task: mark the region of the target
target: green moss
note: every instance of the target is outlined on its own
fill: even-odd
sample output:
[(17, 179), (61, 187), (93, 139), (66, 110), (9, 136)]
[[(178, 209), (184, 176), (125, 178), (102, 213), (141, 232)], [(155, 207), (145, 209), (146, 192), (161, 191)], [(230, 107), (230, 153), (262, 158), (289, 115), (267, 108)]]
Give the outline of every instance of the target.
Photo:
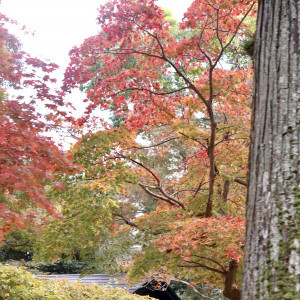
[(269, 280), (267, 284), (267, 289), (270, 290), (272, 289), (272, 284)]
[[(294, 225), (300, 223), (300, 210), (296, 209), (296, 215), (292, 217), (290, 209), (283, 209), (281, 204), (276, 200), (278, 212), (278, 229), (281, 233), (283, 230), (283, 224), (285, 224), (285, 239), (279, 242), (279, 256), (278, 261), (272, 261), (269, 255), (266, 258), (266, 265), (262, 270), (262, 275), (257, 281), (267, 281), (265, 288), (268, 290), (269, 299), (280, 300), (285, 299), (290, 300), (299, 299), (299, 294), (296, 289), (296, 286), (298, 279), (296, 275), (289, 272), (289, 266), (286, 262), (288, 261), (292, 251), (296, 251), (300, 254), (300, 249), (295, 246), (294, 240), (300, 236), (300, 228)], [(295, 199), (293, 206), (298, 208), (300, 205), (300, 188), (294, 188), (294, 193)], [(256, 295), (262, 297), (266, 295), (266, 290), (260, 290), (258, 289)], [(278, 280), (275, 284), (279, 290), (275, 292), (273, 282), (275, 273)], [(271, 249), (272, 245), (267, 239), (266, 245), (267, 249)], [(294, 170), (294, 174), (299, 173)]]
[(287, 293), (283, 296), (283, 299), (290, 300), (295, 300), (295, 294), (289, 292)]
[(294, 207), (298, 207), (300, 204), (300, 199), (296, 199), (293, 204)]
[[(295, 227), (295, 220), (289, 219), (287, 226), (287, 240), (279, 242), (279, 261), (273, 264), (277, 277), (281, 279), (277, 283), (277, 285), (280, 290), (278, 294), (276, 295), (277, 299), (289, 299), (291, 300), (299, 298), (299, 293), (297, 292), (296, 287), (297, 279), (295, 274), (291, 274), (288, 270), (288, 265), (283, 262), (288, 260), (292, 250), (298, 250), (294, 244), (294, 239), (299, 236), (299, 228)], [(294, 194), (296, 198), (293, 204), (294, 206), (298, 206), (300, 202), (300, 188), (294, 188)], [(298, 224), (300, 220), (300, 211), (297, 209), (295, 218), (296, 220), (296, 224)], [(289, 212), (285, 210), (284, 214), (289, 217)], [(281, 229), (281, 224), (278, 224), (280, 231)]]
[(292, 126), (288, 126), (287, 132), (289, 133), (293, 133), (294, 131), (293, 127)]
[(267, 256), (266, 261), (268, 264), (272, 262), (271, 261), (270, 257), (268, 257)]
[(282, 280), (278, 281), (277, 282), (277, 286), (280, 288), (284, 287), (286, 284), (286, 282)]
[(296, 199), (300, 200), (300, 188), (296, 188), (294, 191), (294, 196), (295, 194)]

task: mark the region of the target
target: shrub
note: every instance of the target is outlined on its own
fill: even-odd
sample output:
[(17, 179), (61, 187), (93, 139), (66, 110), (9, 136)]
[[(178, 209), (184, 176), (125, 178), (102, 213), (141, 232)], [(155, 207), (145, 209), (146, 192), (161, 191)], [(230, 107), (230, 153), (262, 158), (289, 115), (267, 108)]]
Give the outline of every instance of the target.
[(56, 262), (47, 264), (41, 264), (37, 266), (38, 271), (47, 272), (58, 274), (76, 274), (80, 273), (87, 267), (87, 263), (78, 261), (77, 260), (61, 261), (61, 260)]
[(19, 250), (17, 250), (13, 248), (5, 246), (4, 246), (0, 248), (0, 261), (3, 262), (10, 260), (18, 260), (31, 261), (33, 256), (33, 252), (27, 252)]
[(21, 299), (26, 300), (71, 300), (81, 299), (110, 300), (134, 300), (151, 299), (151, 298), (134, 295), (127, 292), (126, 290), (118, 288), (113, 288), (106, 286), (99, 286), (95, 284), (84, 284), (77, 282), (73, 282), (66, 280), (53, 280), (47, 281), (44, 279), (39, 279), (22, 268), (18, 268), (10, 266), (5, 266), (0, 263), (0, 299), (19, 300)]

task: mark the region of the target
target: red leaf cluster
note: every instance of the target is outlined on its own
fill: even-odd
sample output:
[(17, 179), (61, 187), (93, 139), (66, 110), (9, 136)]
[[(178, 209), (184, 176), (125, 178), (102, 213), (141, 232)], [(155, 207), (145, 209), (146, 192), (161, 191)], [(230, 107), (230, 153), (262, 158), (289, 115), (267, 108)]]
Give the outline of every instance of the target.
[[(52, 185), (62, 189), (62, 184), (56, 182), (55, 174), (61, 172), (67, 172), (71, 170), (71, 164), (61, 151), (50, 138), (46, 137), (44, 133), (53, 128), (53, 124), (44, 122), (42, 114), (37, 112), (37, 100), (48, 101), (47, 107), (57, 112), (57, 107), (62, 104), (62, 94), (53, 93), (46, 83), (47, 81), (54, 82), (48, 74), (57, 68), (57, 64), (47, 63), (32, 57), (20, 50), (20, 42), (5, 27), (6, 23), (11, 21), (3, 15), (0, 16), (0, 142), (0, 196), (1, 200), (0, 211), (0, 242), (5, 233), (15, 226), (19, 227), (25, 225), (26, 214), (38, 207), (45, 209), (50, 213), (54, 213), (55, 209), (45, 195), (45, 184)], [(22, 94), (13, 100), (7, 92), (7, 87)], [(25, 99), (21, 92), (29, 87), (32, 94), (29, 99)], [(41, 72), (47, 74), (40, 78)]]

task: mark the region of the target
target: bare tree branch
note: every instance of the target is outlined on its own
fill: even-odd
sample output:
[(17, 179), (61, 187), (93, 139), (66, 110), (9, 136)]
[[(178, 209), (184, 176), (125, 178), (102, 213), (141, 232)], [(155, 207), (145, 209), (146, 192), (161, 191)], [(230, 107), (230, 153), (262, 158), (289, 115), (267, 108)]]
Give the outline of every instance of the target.
[(120, 49), (103, 50), (103, 53), (107, 54), (120, 55), (137, 54), (145, 55), (145, 56), (158, 58), (161, 59), (164, 57), (157, 55), (145, 52), (130, 48), (129, 49), (123, 48), (118, 48)]
[(221, 267), (221, 268), (224, 272), (225, 274), (226, 270), (220, 263), (219, 263), (215, 260), (211, 258), (206, 257), (197, 255), (192, 255), (194, 256), (201, 259), (205, 259), (210, 261), (216, 264), (220, 267)]
[(206, 149), (207, 149), (207, 145), (206, 147), (201, 141), (198, 141), (200, 140), (196, 138), (192, 138), (187, 135), (186, 134), (182, 132), (178, 132), (179, 134), (183, 136), (196, 142)]
[(16, 244), (11, 242), (7, 240), (3, 240), (3, 242), (7, 244), (9, 246), (13, 248), (16, 248), (25, 246), (29, 245), (29, 242), (31, 241), (28, 240), (25, 242), (21, 244)]
[(153, 148), (164, 144), (168, 142), (179, 138), (180, 137), (171, 137), (171, 138), (161, 141), (156, 144), (148, 146), (137, 147), (137, 146), (132, 147), (132, 148), (139, 149), (144, 149)]
[(139, 184), (143, 189), (146, 193), (155, 198), (159, 199), (168, 203), (172, 205), (176, 205), (177, 203), (174, 202), (166, 197), (164, 197), (155, 193), (151, 191), (140, 183)]
[(184, 210), (186, 209), (184, 204), (180, 201), (167, 194), (160, 184), (160, 186), (153, 187), (149, 187), (155, 189), (156, 189), (162, 193), (162, 195), (157, 194), (149, 190), (148, 186), (144, 185), (143, 183), (139, 182), (139, 184), (144, 190), (147, 194), (151, 195), (151, 196), (164, 201), (172, 205), (177, 205), (181, 206)]
[(128, 160), (140, 166), (149, 172), (155, 179), (160, 186), (160, 184), (161, 182), (159, 178), (151, 169), (147, 167), (143, 164), (142, 163), (135, 160), (119, 153), (117, 153), (120, 157)]
[(126, 224), (136, 228), (138, 228), (138, 225), (131, 221), (126, 217), (120, 214), (114, 213), (113, 212), (113, 216), (119, 217), (124, 220)]
[(108, 96), (109, 97), (111, 97), (128, 91), (132, 91), (136, 90), (141, 91), (145, 91), (150, 93), (154, 95), (159, 95), (161, 96), (168, 95), (179, 92), (180, 91), (185, 90), (190, 88), (188, 87), (183, 87), (179, 89), (168, 92), (156, 92), (146, 88), (142, 88), (132, 87), (134, 88), (130, 88), (123, 90), (119, 91)]
[(200, 267), (208, 270), (214, 272), (224, 275), (225, 275), (225, 272), (223, 271), (221, 271), (215, 268), (211, 267), (208, 266), (198, 262), (192, 261), (183, 260), (183, 262), (187, 263), (189, 265), (180, 265), (180, 267), (185, 267), (192, 268), (190, 267), (196, 268)]
[(247, 181), (241, 180), (243, 179), (237, 178), (235, 176), (234, 181), (235, 182), (245, 186), (246, 187), (248, 187), (248, 185)]
[(200, 189), (199, 187), (196, 189), (192, 188), (188, 189), (182, 189), (175, 192), (170, 195), (173, 197), (180, 193), (185, 192), (192, 192), (194, 193), (193, 197), (201, 190), (207, 190), (205, 189)]
[(205, 184), (209, 182), (203, 182), (203, 178), (200, 182), (198, 187), (193, 196), (193, 198), (196, 196), (201, 189), (201, 187)]

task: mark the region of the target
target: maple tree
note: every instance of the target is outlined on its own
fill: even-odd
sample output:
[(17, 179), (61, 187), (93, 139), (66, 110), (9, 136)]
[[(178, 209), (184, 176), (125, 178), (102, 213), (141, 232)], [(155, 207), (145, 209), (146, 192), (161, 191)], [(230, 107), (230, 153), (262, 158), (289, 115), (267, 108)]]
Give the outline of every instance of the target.
[[(4, 234), (16, 227), (23, 227), (39, 218), (36, 208), (46, 209), (48, 213), (55, 214), (55, 209), (45, 194), (45, 185), (55, 185), (58, 189), (63, 185), (56, 180), (54, 174), (60, 172), (67, 172), (71, 170), (70, 163), (61, 150), (43, 133), (55, 128), (56, 118), (60, 115), (64, 115), (64, 111), (59, 109), (62, 104), (62, 94), (51, 90), (50, 85), (56, 81), (48, 75), (59, 66), (51, 63), (46, 63), (22, 51), (20, 41), (8, 31), (7, 24), (18, 24), (0, 13), (0, 200), (0, 242), (3, 238)], [(42, 109), (41, 102), (48, 110), (48, 114), (43, 114), (37, 111)]]
[[(114, 247), (109, 247), (107, 240), (111, 234), (110, 245), (120, 245), (120, 235), (132, 254), (134, 265), (130, 267), (132, 276), (145, 274), (166, 268), (169, 273), (186, 278), (192, 277), (199, 282), (207, 281), (220, 286), (225, 279), (224, 295), (231, 299), (240, 299), (240, 291), (237, 285), (238, 267), (243, 253), (244, 211), (250, 118), (252, 68), (237, 68), (238, 64), (222, 69), (223, 59), (231, 54), (233, 41), (242, 40), (252, 34), (244, 20), (255, 13), (255, 1), (243, 1), (195, 0), (185, 14), (182, 22), (178, 24), (151, 0), (136, 1), (126, 0), (113, 0), (100, 7), (98, 21), (101, 26), (101, 33), (89, 38), (79, 47), (75, 47), (70, 53), (71, 62), (65, 73), (63, 91), (68, 92), (79, 86), (86, 94), (87, 109), (85, 114), (74, 123), (74, 132), (85, 132), (72, 149), (74, 160), (84, 168), (84, 172), (69, 183), (69, 190), (75, 190), (75, 197), (66, 190), (58, 195), (62, 207), (61, 211), (65, 218), (51, 224), (46, 230), (46, 234), (39, 248), (42, 256), (59, 255), (68, 249), (77, 249), (81, 247), (99, 247), (106, 254)], [(103, 121), (98, 114), (104, 110), (112, 111), (112, 122)], [(76, 241), (65, 238), (76, 234)], [(63, 238), (58, 236), (57, 232), (63, 232)], [(121, 223), (129, 225), (118, 228)], [(83, 192), (88, 200), (84, 201)]]

